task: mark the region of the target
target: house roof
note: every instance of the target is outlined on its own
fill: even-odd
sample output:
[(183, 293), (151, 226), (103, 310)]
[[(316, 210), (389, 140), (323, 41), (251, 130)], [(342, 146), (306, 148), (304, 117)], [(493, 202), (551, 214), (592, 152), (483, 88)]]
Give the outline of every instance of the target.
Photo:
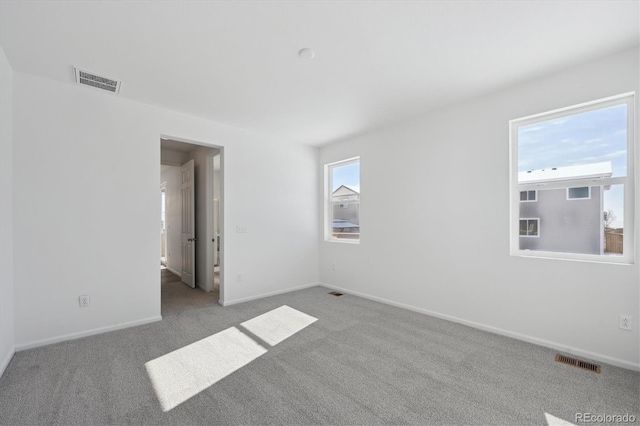
[(333, 193), (333, 195), (345, 195), (360, 194), (360, 186), (358, 185), (342, 185), (336, 189)]
[(549, 168), (545, 169), (537, 169), (520, 172), (518, 174), (518, 183), (532, 183), (569, 180), (610, 177), (612, 174), (611, 162), (600, 162), (594, 163), (571, 166)]

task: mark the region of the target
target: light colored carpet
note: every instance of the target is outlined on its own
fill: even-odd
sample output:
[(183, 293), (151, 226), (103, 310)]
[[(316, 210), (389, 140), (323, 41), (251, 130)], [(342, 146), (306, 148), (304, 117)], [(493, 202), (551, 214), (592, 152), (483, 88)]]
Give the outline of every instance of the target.
[(163, 411), (169, 411), (269, 351), (261, 344), (266, 341), (266, 347), (274, 346), (295, 334), (317, 320), (317, 319), (284, 305), (241, 324), (241, 328), (232, 327), (188, 345), (146, 363), (145, 366)]
[[(227, 307), (220, 307), (209, 295), (180, 283), (163, 285), (163, 321), (17, 353), (0, 382), (0, 425), (170, 424), (174, 425), (247, 424), (361, 424), (445, 424), (510, 425), (547, 424), (547, 418), (573, 422), (576, 412), (619, 414), (631, 413), (640, 419), (640, 374), (603, 364), (601, 375), (555, 362), (553, 350), (348, 295), (337, 297), (326, 294), (329, 290), (318, 287)], [(273, 347), (265, 346), (266, 352), (168, 411), (163, 411), (145, 364), (232, 327), (242, 330), (241, 324), (284, 305), (318, 319)]]
[(242, 323), (241, 326), (269, 345), (274, 346), (288, 338), (318, 320), (311, 316), (285, 305), (280, 307)]
[(150, 361), (145, 364), (150, 379), (163, 411), (167, 411), (172, 409), (267, 352), (267, 350), (237, 328), (231, 327), (215, 334)]

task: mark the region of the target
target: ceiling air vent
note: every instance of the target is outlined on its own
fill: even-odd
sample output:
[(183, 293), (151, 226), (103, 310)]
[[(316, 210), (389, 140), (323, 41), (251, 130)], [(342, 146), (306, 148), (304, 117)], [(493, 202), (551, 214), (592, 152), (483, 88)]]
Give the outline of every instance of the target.
[(74, 67), (76, 83), (89, 86), (100, 89), (108, 91), (112, 93), (118, 94), (120, 90), (121, 81), (116, 80), (102, 76), (86, 71)]

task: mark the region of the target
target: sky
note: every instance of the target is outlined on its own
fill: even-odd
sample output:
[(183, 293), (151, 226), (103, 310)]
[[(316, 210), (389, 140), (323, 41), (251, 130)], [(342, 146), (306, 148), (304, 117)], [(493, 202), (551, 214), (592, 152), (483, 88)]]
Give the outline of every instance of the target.
[(332, 180), (333, 186), (332, 191), (335, 191), (341, 185), (360, 186), (360, 165), (359, 161), (357, 162), (341, 166), (337, 166), (333, 167), (333, 175)]
[[(612, 165), (613, 177), (626, 176), (627, 162), (627, 104), (613, 106), (566, 116), (518, 127), (518, 171), (568, 166), (610, 161)], [(624, 190), (623, 185), (615, 185), (605, 192), (604, 201), (604, 210), (612, 210), (617, 219), (612, 224), (613, 227), (623, 227), (624, 210), (623, 206)], [(333, 167), (333, 192), (341, 185), (360, 185), (360, 162)]]
[[(611, 161), (613, 177), (622, 177), (627, 175), (627, 104), (613, 106), (534, 123), (518, 127), (518, 172), (531, 170)], [(605, 192), (604, 203), (604, 210), (612, 210), (617, 219), (612, 224), (613, 227), (623, 227), (624, 200), (624, 185), (615, 185)]]

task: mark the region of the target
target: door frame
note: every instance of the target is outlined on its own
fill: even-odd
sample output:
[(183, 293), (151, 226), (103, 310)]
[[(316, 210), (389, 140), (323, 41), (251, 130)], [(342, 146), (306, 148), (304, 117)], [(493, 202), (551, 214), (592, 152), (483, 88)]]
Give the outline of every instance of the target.
[(196, 288), (197, 284), (196, 257), (196, 249), (197, 243), (196, 228), (195, 171), (195, 161), (192, 159), (185, 162), (181, 167), (181, 201), (182, 209), (181, 214), (182, 218), (181, 235), (181, 281), (192, 288)]
[[(165, 216), (165, 221), (162, 225), (164, 226), (164, 233), (161, 234), (161, 245), (163, 245), (165, 249), (165, 268), (168, 263), (168, 259), (167, 255), (168, 251), (168, 243), (166, 218)], [(164, 203), (161, 203), (162, 207), (166, 211), (167, 181), (163, 181), (160, 186), (160, 191), (165, 193), (165, 199)]]
[[(209, 226), (209, 223), (213, 224), (213, 164), (210, 160), (212, 155), (220, 155), (220, 198), (219, 202), (220, 210), (219, 220), (220, 226), (220, 287), (218, 304), (224, 305), (225, 295), (225, 255), (226, 251), (224, 247), (225, 239), (224, 203), (225, 195), (224, 175), (225, 177), (224, 146), (205, 142), (188, 139), (164, 133), (160, 135), (160, 139), (167, 139), (218, 150), (218, 152), (207, 156), (206, 179), (206, 186), (207, 200), (206, 207), (207, 213), (207, 241), (208, 241), (206, 253), (208, 263), (206, 269), (207, 273), (206, 280), (207, 284), (213, 287), (214, 269), (212, 256), (208, 256), (213, 252), (211, 245), (211, 236), (208, 234), (213, 231), (213, 226)], [(209, 262), (212, 264), (209, 268)]]
[(220, 155), (220, 188), (219, 211), (220, 237), (220, 253), (217, 253), (220, 257), (220, 301), (224, 300), (223, 295), (222, 275), (223, 255), (224, 251), (222, 249), (224, 241), (222, 237), (223, 233), (223, 209), (222, 205), (223, 195), (223, 169), (222, 162), (223, 154), (221, 148), (217, 152), (213, 152), (207, 156), (206, 184), (207, 204), (207, 242), (205, 255), (207, 259), (206, 278), (207, 287), (211, 286), (211, 290), (213, 290), (214, 276), (215, 275), (214, 268), (215, 263), (214, 254), (216, 253), (215, 246), (218, 242), (212, 240), (216, 237), (214, 232), (215, 224), (214, 220), (215, 216), (215, 205), (214, 201), (215, 189), (215, 181), (214, 158)]

